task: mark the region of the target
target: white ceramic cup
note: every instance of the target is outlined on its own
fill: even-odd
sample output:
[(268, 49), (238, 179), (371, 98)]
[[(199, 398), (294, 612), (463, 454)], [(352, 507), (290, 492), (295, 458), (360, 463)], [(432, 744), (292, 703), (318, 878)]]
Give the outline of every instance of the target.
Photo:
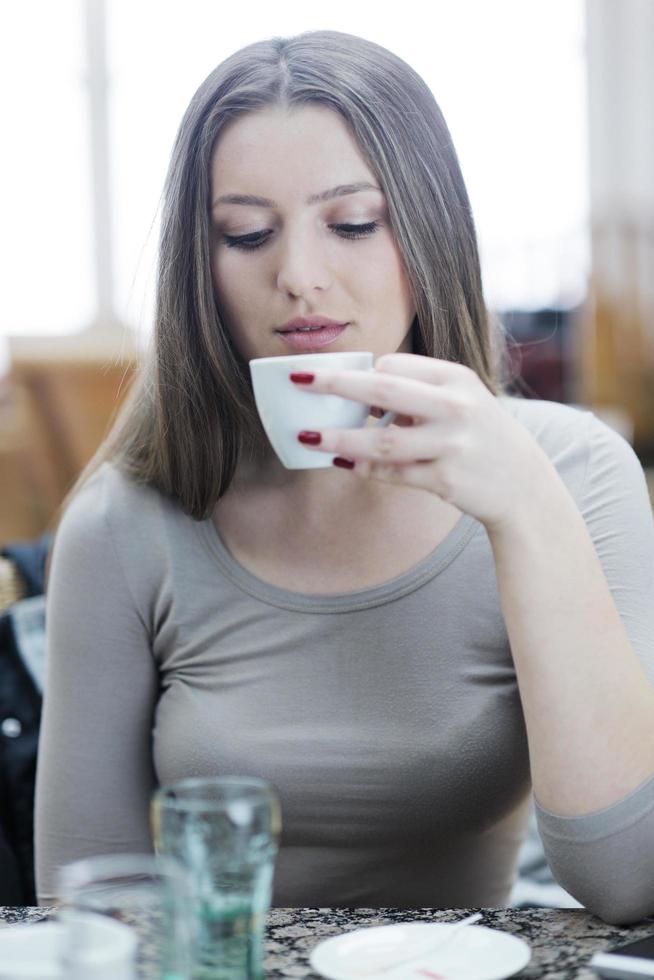
[[(277, 456), (287, 469), (308, 469), (332, 467), (332, 454), (308, 450), (296, 437), (301, 430), (321, 430), (327, 428), (359, 428), (364, 426), (370, 414), (370, 406), (338, 395), (310, 393), (290, 380), (289, 373), (310, 371), (314, 369), (372, 371), (374, 355), (368, 351), (350, 351), (257, 358), (249, 362), (256, 404), (264, 429)], [(393, 421), (396, 413), (388, 412), (376, 424), (383, 426)]]

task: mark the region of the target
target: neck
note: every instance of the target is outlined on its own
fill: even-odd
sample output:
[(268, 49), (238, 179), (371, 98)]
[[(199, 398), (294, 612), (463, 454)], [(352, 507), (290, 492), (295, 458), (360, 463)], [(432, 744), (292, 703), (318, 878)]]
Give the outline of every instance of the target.
[[(272, 451), (260, 460), (242, 459), (239, 463), (230, 490), (244, 493), (262, 491), (281, 494), (296, 506), (300, 512), (306, 510), (313, 511), (317, 506), (328, 507), (346, 499), (350, 502), (359, 499), (369, 501), (378, 497), (382, 484), (360, 480), (349, 471), (331, 467), (302, 470), (287, 470)], [(377, 420), (371, 416), (367, 424), (375, 424)]]

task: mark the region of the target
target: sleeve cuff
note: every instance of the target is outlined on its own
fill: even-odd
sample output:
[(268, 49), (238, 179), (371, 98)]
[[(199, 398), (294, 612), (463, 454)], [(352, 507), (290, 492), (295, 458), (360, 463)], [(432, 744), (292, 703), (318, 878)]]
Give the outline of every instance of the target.
[(622, 799), (603, 809), (579, 816), (563, 816), (555, 814), (543, 808), (535, 797), (534, 800), (539, 829), (541, 834), (557, 840), (579, 843), (595, 841), (610, 837), (623, 832), (637, 824), (654, 810), (654, 774), (643, 783)]

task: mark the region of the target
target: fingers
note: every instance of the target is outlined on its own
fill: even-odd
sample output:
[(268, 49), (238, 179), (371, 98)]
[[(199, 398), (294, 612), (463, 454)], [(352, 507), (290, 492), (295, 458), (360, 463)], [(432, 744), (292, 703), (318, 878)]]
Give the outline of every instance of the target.
[(305, 446), (312, 451), (323, 452), (353, 460), (387, 464), (398, 464), (413, 463), (417, 461), (432, 461), (438, 454), (437, 448), (441, 440), (438, 433), (432, 427), (424, 426), (408, 427), (404, 430), (393, 424), (380, 429), (370, 428), (339, 430), (322, 430), (319, 444)]
[[(364, 462), (357, 464), (353, 471), (359, 478), (374, 480), (385, 483), (398, 484), (407, 487), (439, 494), (435, 484), (433, 463), (421, 462), (402, 464), (387, 464)], [(446, 499), (444, 495), (441, 499)]]
[[(351, 473), (351, 478), (357, 478), (363, 480), (370, 480), (390, 484), (401, 485), (405, 487), (436, 494), (446, 501), (450, 499), (450, 490), (439, 478), (438, 465), (437, 460), (419, 460), (407, 463), (389, 462), (378, 462), (367, 460), (357, 460), (355, 464), (351, 461), (346, 471)], [(343, 466), (345, 462), (341, 462), (337, 465)], [(340, 457), (342, 461), (348, 457)]]
[(407, 353), (384, 354), (375, 362), (375, 371), (383, 373), (396, 374), (437, 385), (445, 385), (455, 382), (460, 384), (477, 376), (474, 371), (464, 365), (459, 363), (426, 356)]
[[(414, 423), (413, 417), (407, 416), (408, 415), (397, 414), (392, 424), (402, 427), (412, 426)], [(371, 415), (376, 418), (381, 418), (385, 414), (385, 410), (377, 406), (373, 406), (370, 411)]]
[[(335, 372), (315, 370), (312, 381), (302, 383), (303, 390), (312, 393), (334, 394), (415, 419), (448, 419), (458, 414), (459, 406), (466, 402), (468, 395), (460, 386), (449, 386), (385, 371), (364, 372), (355, 370)], [(451, 365), (447, 362), (433, 362), (441, 365), (446, 364), (457, 369), (460, 365)]]

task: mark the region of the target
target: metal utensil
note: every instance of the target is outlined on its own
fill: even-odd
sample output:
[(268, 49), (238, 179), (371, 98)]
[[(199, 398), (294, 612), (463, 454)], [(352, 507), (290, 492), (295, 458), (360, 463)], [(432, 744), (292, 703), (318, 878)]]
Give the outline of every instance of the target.
[(356, 974), (361, 977), (381, 974), (389, 972), (399, 966), (403, 966), (422, 959), (441, 949), (445, 946), (465, 927), (475, 922), (479, 921), (482, 917), (482, 913), (475, 913), (455, 923), (453, 929), (427, 949), (422, 950), (419, 954), (414, 954), (410, 956), (397, 959), (386, 965)]

